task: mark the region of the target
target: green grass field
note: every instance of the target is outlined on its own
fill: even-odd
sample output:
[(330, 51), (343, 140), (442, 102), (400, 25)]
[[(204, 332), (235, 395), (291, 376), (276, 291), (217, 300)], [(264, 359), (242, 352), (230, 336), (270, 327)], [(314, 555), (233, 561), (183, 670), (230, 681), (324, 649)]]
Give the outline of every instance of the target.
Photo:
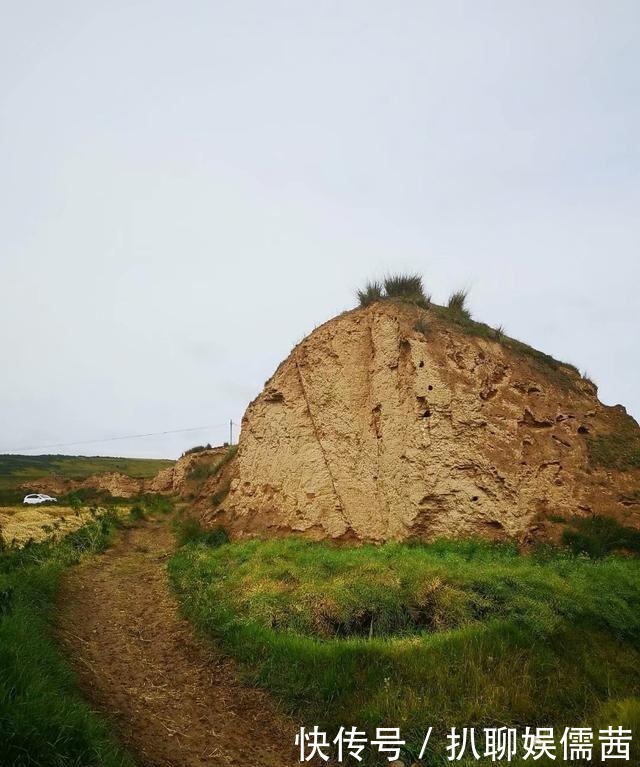
[[(407, 757), (415, 758), (425, 728), (433, 725), (436, 744), (450, 726), (484, 726), (517, 725), (596, 726), (607, 716), (617, 716), (614, 726), (640, 720), (640, 561), (631, 558), (607, 557), (597, 560), (563, 551), (523, 555), (513, 547), (476, 542), (438, 542), (428, 545), (391, 544), (345, 548), (293, 539), (231, 543), (213, 547), (193, 541), (178, 551), (169, 564), (170, 575), (186, 615), (203, 631), (218, 639), (242, 664), (251, 678), (272, 692), (305, 723), (335, 730), (341, 725), (371, 729), (381, 726), (400, 727), (408, 742)], [(434, 763), (442, 763), (442, 746), (428, 757)]]
[(72, 672), (52, 637), (52, 630), (56, 617), (56, 597), (64, 571), (88, 555), (103, 550), (110, 541), (118, 521), (114, 513), (107, 513), (67, 536), (58, 543), (42, 543), (0, 551), (0, 763), (14, 767), (132, 767), (133, 763), (120, 749), (109, 733), (108, 726), (80, 699)]
[(49, 474), (54, 474), (67, 479), (82, 480), (96, 474), (111, 472), (119, 472), (135, 478), (151, 478), (161, 470), (173, 465), (174, 461), (166, 459), (149, 459), (93, 456), (95, 457), (54, 455), (26, 456), (5, 454), (0, 456), (0, 487), (12, 487), (19, 483)]

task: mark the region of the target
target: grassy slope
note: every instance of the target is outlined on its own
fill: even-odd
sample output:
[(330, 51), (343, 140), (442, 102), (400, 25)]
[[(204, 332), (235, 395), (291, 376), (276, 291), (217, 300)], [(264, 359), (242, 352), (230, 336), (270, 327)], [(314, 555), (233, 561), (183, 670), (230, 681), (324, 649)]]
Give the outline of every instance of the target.
[(52, 627), (55, 620), (55, 599), (63, 572), (85, 555), (104, 549), (114, 529), (115, 516), (107, 515), (68, 535), (58, 544), (36, 544), (20, 550), (12, 549), (0, 553), (0, 763), (19, 767), (30, 765), (53, 767), (130, 767), (132, 763), (113, 741), (106, 726), (81, 699), (75, 687), (73, 675), (52, 638)]
[(411, 546), (393, 543), (378, 547), (340, 548), (289, 539), (276, 541), (234, 543), (215, 549), (192, 543), (178, 552), (170, 564), (170, 573), (186, 614), (202, 629), (218, 636), (228, 651), (245, 663), (256, 680), (277, 694), (308, 723), (335, 729), (340, 725), (400, 726), (414, 749), (429, 724), (441, 735), (448, 726), (519, 725), (597, 725), (605, 705), (628, 717), (638, 716), (640, 688), (640, 565), (637, 560), (605, 559), (598, 562), (557, 553), (541, 558), (519, 555), (514, 549), (466, 542)]

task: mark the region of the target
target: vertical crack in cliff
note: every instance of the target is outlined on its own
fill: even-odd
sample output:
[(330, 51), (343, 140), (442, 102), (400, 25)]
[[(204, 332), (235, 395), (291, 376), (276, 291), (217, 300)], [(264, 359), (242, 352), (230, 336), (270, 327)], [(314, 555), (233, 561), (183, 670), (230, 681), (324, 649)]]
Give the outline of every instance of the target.
[(374, 376), (375, 370), (376, 348), (374, 339), (373, 324), (375, 316), (370, 316), (367, 323), (370, 354), (370, 362), (368, 372), (368, 401), (372, 419), (372, 424), (375, 432), (376, 456), (376, 491), (378, 500), (384, 504), (384, 511), (378, 506), (377, 511), (380, 524), (385, 524), (387, 535), (390, 527), (391, 506), (386, 489), (387, 485), (386, 478), (381, 478), (380, 474), (383, 469), (381, 450), (383, 444), (382, 405), (375, 396), (374, 389)]
[(351, 527), (346, 516), (343, 502), (339, 492), (323, 445), (320, 436), (316, 422), (311, 409), (303, 376), (300, 367), (298, 359), (298, 352), (296, 348), (293, 354), (293, 358), (306, 408), (312, 427), (314, 434), (322, 455), (324, 463), (328, 473), (335, 496), (337, 500), (339, 511), (346, 527), (345, 532), (351, 529)]

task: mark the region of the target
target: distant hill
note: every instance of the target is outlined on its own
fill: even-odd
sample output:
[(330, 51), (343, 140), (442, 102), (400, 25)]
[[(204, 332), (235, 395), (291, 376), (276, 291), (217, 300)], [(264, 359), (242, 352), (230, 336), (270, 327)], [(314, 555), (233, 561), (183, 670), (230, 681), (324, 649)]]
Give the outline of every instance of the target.
[(175, 461), (167, 459), (155, 459), (91, 456), (42, 455), (34, 456), (3, 454), (0, 458), (0, 492), (14, 489), (26, 482), (52, 475), (65, 479), (82, 481), (91, 476), (107, 473), (118, 472), (136, 479), (145, 479), (154, 477), (158, 472), (173, 465)]

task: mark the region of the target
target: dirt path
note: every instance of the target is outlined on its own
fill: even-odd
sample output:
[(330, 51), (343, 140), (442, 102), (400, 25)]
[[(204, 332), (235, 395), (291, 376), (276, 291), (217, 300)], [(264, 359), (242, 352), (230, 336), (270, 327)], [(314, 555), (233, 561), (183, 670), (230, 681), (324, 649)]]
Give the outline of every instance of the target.
[(174, 545), (167, 521), (148, 521), (124, 532), (114, 547), (71, 572), (66, 582), (61, 602), (60, 636), (78, 673), (85, 696), (111, 719), (123, 742), (144, 767), (187, 767), (207, 765), (229, 765), (287, 767), (298, 763), (292, 746), (296, 726), (279, 711), (274, 701), (264, 693), (240, 682), (233, 662), (217, 653), (213, 647), (194, 636), (188, 623), (181, 618), (167, 584), (165, 563)]

